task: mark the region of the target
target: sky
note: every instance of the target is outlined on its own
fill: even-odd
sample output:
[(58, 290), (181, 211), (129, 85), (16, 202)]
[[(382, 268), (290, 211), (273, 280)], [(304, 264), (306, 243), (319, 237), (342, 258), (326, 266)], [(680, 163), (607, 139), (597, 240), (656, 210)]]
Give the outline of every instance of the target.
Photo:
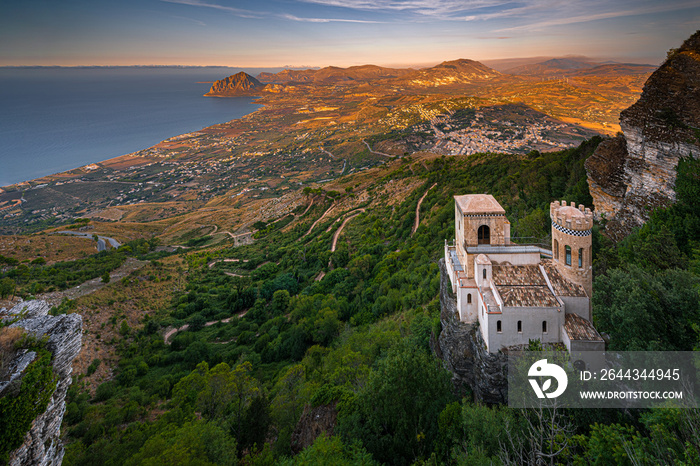
[(598, 59), (657, 64), (662, 62), (670, 48), (676, 47), (700, 27), (700, 0), (310, 0), (1, 0), (0, 5), (0, 65), (213, 65), (239, 67), (264, 67), (351, 66), (371, 63), (386, 66), (422, 66), (460, 58), (489, 60), (519, 57), (581, 55)]

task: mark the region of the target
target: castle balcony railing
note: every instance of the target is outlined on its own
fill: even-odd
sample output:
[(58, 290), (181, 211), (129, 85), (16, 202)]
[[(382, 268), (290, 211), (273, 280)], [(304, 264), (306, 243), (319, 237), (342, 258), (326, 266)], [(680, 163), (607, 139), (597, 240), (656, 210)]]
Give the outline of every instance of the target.
[(485, 244), (474, 246), (466, 246), (466, 251), (470, 254), (485, 254), (524, 253), (538, 253), (543, 256), (548, 257), (552, 257), (552, 253), (551, 249), (546, 248), (541, 244), (536, 243), (532, 244), (510, 243), (511, 244), (495, 245)]

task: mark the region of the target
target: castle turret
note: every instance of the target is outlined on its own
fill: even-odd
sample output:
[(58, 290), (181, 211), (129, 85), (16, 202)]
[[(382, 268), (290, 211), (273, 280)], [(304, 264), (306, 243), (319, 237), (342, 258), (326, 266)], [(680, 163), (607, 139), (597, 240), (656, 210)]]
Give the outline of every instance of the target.
[(590, 299), (592, 295), (592, 237), (593, 215), (590, 209), (580, 205), (576, 207), (572, 201), (569, 206), (565, 200), (552, 202), (550, 206), (550, 214), (552, 221), (552, 247), (554, 264), (563, 276), (569, 280), (582, 286)]

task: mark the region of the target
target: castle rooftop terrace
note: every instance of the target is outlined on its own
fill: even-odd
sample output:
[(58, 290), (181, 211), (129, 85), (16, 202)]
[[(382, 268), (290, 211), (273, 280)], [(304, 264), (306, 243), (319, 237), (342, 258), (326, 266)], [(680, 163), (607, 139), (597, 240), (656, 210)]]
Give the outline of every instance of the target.
[(512, 244), (498, 245), (493, 245), (483, 244), (475, 246), (470, 246), (466, 247), (466, 251), (470, 254), (508, 254), (531, 253), (538, 253), (542, 255), (552, 257), (552, 251), (535, 244), (518, 244), (510, 243)]

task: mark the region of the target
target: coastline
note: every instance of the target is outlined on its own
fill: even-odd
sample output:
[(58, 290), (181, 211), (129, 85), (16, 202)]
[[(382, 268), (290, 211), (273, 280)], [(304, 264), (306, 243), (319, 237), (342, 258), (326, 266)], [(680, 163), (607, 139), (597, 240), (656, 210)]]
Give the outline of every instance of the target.
[(208, 68), (182, 69), (146, 68), (70, 68), (44, 69), (0, 68), (0, 97), (4, 112), (0, 113), (0, 135), (4, 141), (0, 152), (0, 186), (10, 186), (35, 180), (142, 150), (170, 137), (237, 119), (253, 112), (259, 107), (254, 96), (246, 96), (228, 101), (201, 98), (217, 78), (239, 70), (234, 68), (222, 69)]
[(99, 161), (93, 161), (87, 164), (18, 182), (0, 186), (0, 193), (22, 190), (24, 188), (31, 188), (38, 185), (58, 181), (74, 178), (79, 176), (87, 171), (93, 170), (93, 167), (105, 168), (118, 167), (121, 169), (146, 165), (153, 162), (148, 158), (135, 155), (142, 151), (158, 147), (174, 139), (180, 138), (188, 134), (205, 132), (218, 125), (225, 124), (244, 119), (253, 115), (264, 109), (264, 105), (258, 102), (261, 96), (221, 96), (209, 95), (208, 97), (233, 98), (240, 97), (250, 98), (254, 99), (248, 104), (258, 106), (252, 111), (237, 118), (212, 124), (195, 131), (191, 131), (174, 135), (162, 140), (151, 146), (145, 147), (136, 151)]

